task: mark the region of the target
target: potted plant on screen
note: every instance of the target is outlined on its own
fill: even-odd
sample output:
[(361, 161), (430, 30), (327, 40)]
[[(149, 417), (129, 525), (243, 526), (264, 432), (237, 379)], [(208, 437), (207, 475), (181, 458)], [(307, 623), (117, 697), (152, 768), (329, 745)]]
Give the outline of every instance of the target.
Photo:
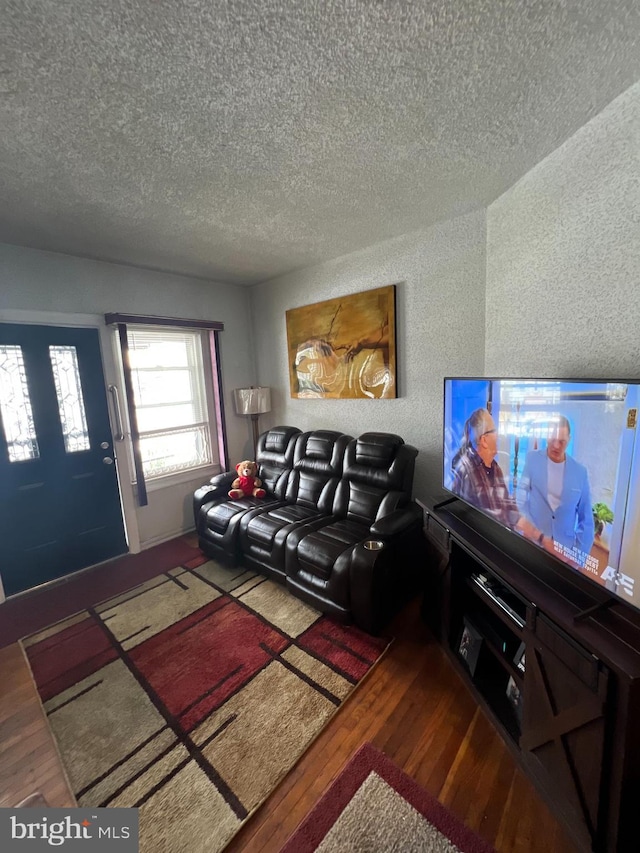
[(604, 526), (613, 522), (614, 514), (608, 505), (602, 502), (597, 502), (592, 507), (595, 529), (595, 537), (600, 538), (604, 530)]

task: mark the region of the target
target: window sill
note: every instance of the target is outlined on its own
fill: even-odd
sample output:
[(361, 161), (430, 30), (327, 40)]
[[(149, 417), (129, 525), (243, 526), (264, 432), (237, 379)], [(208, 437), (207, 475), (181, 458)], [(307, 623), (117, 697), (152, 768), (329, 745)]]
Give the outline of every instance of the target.
[[(203, 483), (215, 475), (222, 472), (220, 466), (217, 462), (216, 464), (210, 464), (150, 479), (145, 479), (146, 490), (148, 493), (157, 491), (192, 481), (196, 481), (201, 479)], [(131, 484), (134, 489), (137, 485), (134, 480)]]

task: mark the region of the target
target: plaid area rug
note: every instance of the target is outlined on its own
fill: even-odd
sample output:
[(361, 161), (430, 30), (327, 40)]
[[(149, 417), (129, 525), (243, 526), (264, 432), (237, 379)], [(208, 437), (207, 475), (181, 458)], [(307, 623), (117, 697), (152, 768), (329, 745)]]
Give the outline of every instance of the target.
[(22, 640), (73, 790), (80, 806), (139, 806), (142, 851), (220, 851), (292, 766), (387, 647), (388, 642), (335, 623), (290, 595), (283, 587), (252, 572), (225, 568), (202, 557), (154, 578), (129, 591)]

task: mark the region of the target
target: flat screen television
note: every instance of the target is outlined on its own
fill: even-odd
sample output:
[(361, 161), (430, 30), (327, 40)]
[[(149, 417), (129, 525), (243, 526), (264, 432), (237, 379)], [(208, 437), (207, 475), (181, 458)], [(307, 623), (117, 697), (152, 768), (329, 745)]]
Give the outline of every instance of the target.
[(640, 396), (640, 382), (459, 377), (444, 379), (444, 488), (518, 536), (523, 537), (568, 567), (634, 607), (640, 609), (640, 545), (640, 455), (636, 425)]

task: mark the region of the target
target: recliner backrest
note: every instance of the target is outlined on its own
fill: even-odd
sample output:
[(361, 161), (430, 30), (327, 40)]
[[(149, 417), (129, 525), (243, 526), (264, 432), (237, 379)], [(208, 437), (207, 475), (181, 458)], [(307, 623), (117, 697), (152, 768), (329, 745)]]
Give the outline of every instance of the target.
[(343, 475), (337, 490), (333, 513), (342, 517), (369, 525), (392, 510), (409, 502), (411, 498), (415, 460), (418, 450), (406, 444), (400, 436), (388, 433), (369, 432), (350, 442), (346, 449)]
[(343, 472), (344, 456), (347, 445), (353, 440), (351, 436), (328, 430), (318, 430), (299, 435), (296, 442), (293, 469), (288, 481), (284, 500), (290, 503), (295, 503), (329, 513), (332, 509), (335, 492)]
[(258, 438), (256, 453), (256, 460), (258, 467), (258, 476), (267, 492), (282, 499), (293, 464), (297, 436), (301, 435), (301, 430), (295, 427), (287, 426), (276, 426), (261, 434)]

